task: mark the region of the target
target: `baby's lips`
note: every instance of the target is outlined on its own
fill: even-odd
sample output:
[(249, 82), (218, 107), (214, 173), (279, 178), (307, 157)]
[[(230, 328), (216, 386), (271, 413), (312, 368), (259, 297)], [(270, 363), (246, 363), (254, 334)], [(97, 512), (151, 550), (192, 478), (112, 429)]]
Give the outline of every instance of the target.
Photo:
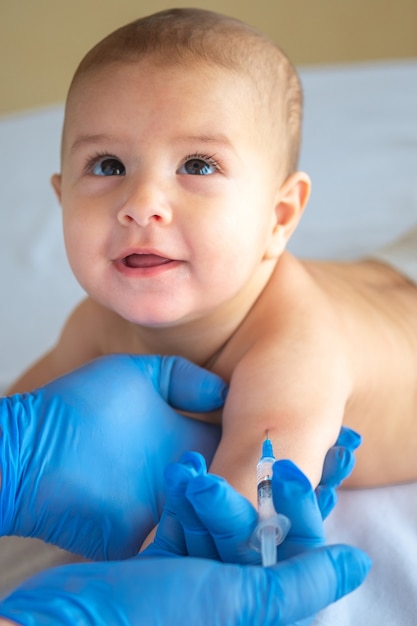
[(172, 260), (158, 255), (152, 254), (142, 254), (134, 253), (128, 255), (124, 257), (123, 261), (126, 266), (130, 268), (143, 268), (154, 267), (162, 265), (169, 263)]

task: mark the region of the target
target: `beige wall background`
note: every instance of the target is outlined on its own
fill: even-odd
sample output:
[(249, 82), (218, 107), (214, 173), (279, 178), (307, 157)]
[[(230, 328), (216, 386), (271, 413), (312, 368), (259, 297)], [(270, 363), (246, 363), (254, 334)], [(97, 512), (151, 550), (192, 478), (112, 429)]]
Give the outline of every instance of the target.
[(193, 6), (215, 10), (240, 18), (266, 33), (283, 47), (297, 65), (367, 61), (417, 57), (417, 0), (244, 0), (207, 0), (184, 3), (148, 0), (0, 0), (0, 114), (13, 112), (63, 101), (71, 78), (77, 64), (88, 49), (110, 31), (131, 20), (143, 15), (174, 6)]

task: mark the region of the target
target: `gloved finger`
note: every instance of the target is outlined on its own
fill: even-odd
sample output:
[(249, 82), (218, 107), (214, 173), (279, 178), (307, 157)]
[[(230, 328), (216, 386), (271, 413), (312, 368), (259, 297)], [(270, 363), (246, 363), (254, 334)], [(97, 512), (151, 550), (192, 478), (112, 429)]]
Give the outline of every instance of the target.
[(343, 480), (349, 476), (353, 468), (355, 462), (353, 453), (360, 445), (362, 441), (361, 436), (353, 430), (346, 427), (342, 427), (335, 445), (327, 452), (324, 463), (323, 472), (320, 483), (321, 486), (328, 486), (332, 487), (339, 486)]
[(342, 426), (337, 439), (335, 445), (347, 448), (352, 451), (356, 450), (360, 446), (362, 442), (362, 437), (359, 433), (348, 427)]
[(224, 381), (216, 375), (180, 357), (169, 356), (161, 358), (161, 366), (159, 378), (160, 391), (167, 401), (174, 407), (187, 411), (211, 411), (222, 407), (226, 397), (228, 388)]
[(213, 539), (221, 560), (229, 563), (260, 564), (260, 557), (259, 553), (249, 548), (249, 541), (258, 520), (257, 512), (248, 500), (235, 491), (225, 480), (212, 474), (202, 474), (188, 483), (186, 495), (195, 512)]
[(332, 488), (322, 487), (319, 485), (316, 489), (316, 495), (317, 501), (322, 517), (323, 521), (327, 518), (332, 511), (336, 505), (338, 500), (338, 496), (336, 490)]
[(206, 473), (207, 469), (204, 457), (198, 453), (188, 452), (182, 455), (179, 463), (170, 463), (165, 470), (166, 502), (156, 536), (150, 551), (154, 554), (156, 550), (204, 558), (219, 559), (215, 544), (210, 534), (201, 522), (185, 495), (187, 486), (195, 477)]
[[(323, 520), (327, 518), (336, 504), (338, 498), (336, 489), (351, 473), (355, 464), (355, 458), (353, 453), (349, 449), (335, 446), (329, 452), (330, 458), (327, 465), (328, 476), (323, 478), (321, 482), (316, 489), (316, 496)], [(331, 471), (330, 464), (334, 464), (334, 471)]]
[(338, 446), (333, 446), (328, 452), (326, 456), (325, 463), (321, 480), (319, 486), (326, 488), (336, 488), (349, 476), (353, 469), (355, 464), (355, 457), (353, 452), (347, 448)]
[[(176, 515), (177, 503), (179, 499), (181, 506), (184, 499), (176, 489), (170, 488), (170, 483), (171, 463), (166, 468), (164, 473), (165, 477), (166, 495), (165, 505), (162, 512), (161, 518), (157, 527), (156, 534), (153, 541), (141, 554), (153, 556), (173, 555), (186, 556), (187, 552), (183, 529), (181, 523)], [(183, 472), (186, 471), (184, 467)]]
[(316, 495), (323, 519), (326, 519), (336, 504), (337, 500), (336, 488), (352, 473), (355, 463), (355, 459), (354, 452), (361, 443), (362, 439), (360, 435), (351, 429), (346, 427), (342, 427), (335, 445), (329, 450), (326, 456), (324, 464), (322, 477), (320, 483), (316, 489)]
[[(321, 548), (305, 553), (270, 568), (258, 568), (265, 579), (261, 589), (256, 590), (251, 572), (245, 572), (247, 588), (241, 595), (248, 602), (247, 611), (253, 610), (251, 623), (264, 623), (288, 625), (313, 616), (330, 604), (356, 589), (364, 580), (371, 566), (371, 561), (365, 553), (358, 549), (342, 545), (335, 545)], [(262, 611), (263, 620), (256, 613), (252, 603), (259, 606), (258, 611)]]
[(290, 529), (284, 541), (278, 548), (279, 560), (286, 559), (324, 543), (325, 539), (322, 519), (315, 493), (308, 479), (295, 464), (288, 460), (275, 461), (273, 467), (272, 488), (274, 505), (277, 512), (289, 518), (291, 525)]

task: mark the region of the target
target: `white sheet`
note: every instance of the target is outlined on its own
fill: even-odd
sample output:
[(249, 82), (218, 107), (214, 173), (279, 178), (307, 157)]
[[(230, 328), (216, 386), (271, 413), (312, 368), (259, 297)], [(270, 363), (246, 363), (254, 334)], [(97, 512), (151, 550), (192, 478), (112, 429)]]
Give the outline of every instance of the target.
[[(297, 254), (314, 257), (352, 258), (368, 254), (393, 240), (417, 223), (417, 60), (402, 62), (320, 68), (302, 71), (306, 102), (304, 136), (301, 165), (313, 178), (313, 192), (310, 205), (290, 246)], [(50, 175), (59, 168), (59, 142), (63, 107), (58, 106), (0, 119), (0, 166), (2, 177), (0, 192), (0, 387), (5, 387), (20, 371), (54, 342), (65, 317), (83, 294), (73, 278), (66, 262), (61, 233), (59, 208), (48, 183)], [(341, 492), (339, 505), (327, 524), (330, 542), (346, 541), (366, 549), (374, 560), (374, 567), (365, 585), (350, 596), (324, 611), (316, 623), (325, 626), (378, 626), (388, 624), (406, 626), (415, 624), (417, 611), (417, 505), (417, 484), (370, 490)]]

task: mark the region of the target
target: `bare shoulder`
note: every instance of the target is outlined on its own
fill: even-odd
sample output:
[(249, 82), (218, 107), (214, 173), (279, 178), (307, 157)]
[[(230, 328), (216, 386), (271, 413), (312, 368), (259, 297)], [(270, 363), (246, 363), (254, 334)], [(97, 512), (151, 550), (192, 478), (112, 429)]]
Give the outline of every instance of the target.
[(243, 364), (251, 367), (254, 362), (259, 372), (261, 362), (272, 363), (275, 372), (282, 370), (283, 374), (288, 375), (288, 363), (295, 359), (299, 359), (301, 349), (304, 355), (303, 362), (307, 362), (309, 358), (317, 361), (317, 354), (321, 354), (325, 362), (329, 349), (323, 354), (325, 344), (330, 346), (332, 351), (347, 352), (344, 345), (345, 336), (334, 297), (329, 295), (329, 289), (323, 287), (322, 281), (318, 280), (306, 265), (290, 254), (285, 252), (280, 259), (265, 288), (236, 332), (229, 340), (218, 359), (215, 370), (228, 381), (238, 365), (240, 372)]
[(307, 265), (288, 253), (284, 253), (262, 295), (256, 304), (252, 312), (255, 323), (258, 329), (257, 333), (260, 340), (264, 339), (269, 342), (269, 337), (280, 338), (274, 345), (279, 346), (285, 344), (287, 338), (289, 342), (300, 342), (308, 336), (310, 341), (315, 337), (319, 338), (325, 331), (325, 335), (342, 335), (338, 307), (330, 289), (324, 288), (323, 283), (319, 281)]

